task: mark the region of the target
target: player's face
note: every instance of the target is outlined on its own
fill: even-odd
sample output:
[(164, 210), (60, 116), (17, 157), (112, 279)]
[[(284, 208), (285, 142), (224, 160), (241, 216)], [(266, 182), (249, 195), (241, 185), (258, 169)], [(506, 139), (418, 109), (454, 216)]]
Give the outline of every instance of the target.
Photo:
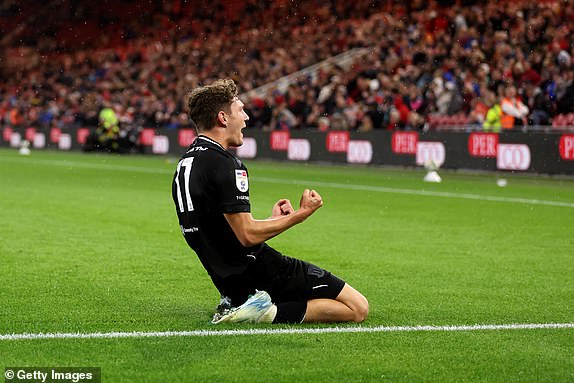
[(237, 98), (235, 98), (230, 107), (231, 113), (229, 116), (227, 127), (227, 131), (228, 145), (232, 147), (237, 147), (243, 145), (243, 135), (242, 131), (246, 126), (246, 121), (249, 120), (249, 117), (243, 108), (244, 106), (243, 102)]

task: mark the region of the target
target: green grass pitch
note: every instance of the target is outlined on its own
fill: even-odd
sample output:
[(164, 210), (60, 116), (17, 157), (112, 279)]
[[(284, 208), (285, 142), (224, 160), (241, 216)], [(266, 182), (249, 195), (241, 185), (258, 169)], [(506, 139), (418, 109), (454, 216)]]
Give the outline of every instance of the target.
[[(304, 187), (317, 188), (326, 205), (307, 221), (270, 241), (271, 245), (286, 254), (307, 260), (334, 272), (370, 299), (370, 317), (361, 327), (535, 323), (574, 323), (574, 180), (508, 175), (508, 187), (497, 187), (496, 175), (441, 172), (443, 184), (423, 184), (423, 170), (388, 169), (248, 161), (253, 214), (257, 218), (267, 218), (274, 202), (284, 196), (296, 204)], [(10, 149), (0, 151), (0, 334), (218, 330), (278, 328), (271, 325), (212, 326), (209, 322), (219, 296), (193, 252), (188, 249), (180, 233), (170, 193), (175, 159), (155, 157), (128, 157), (35, 151), (27, 158)], [(100, 366), (104, 382), (574, 382), (574, 328), (459, 331), (287, 334), (89, 339), (0, 340), (0, 371), (6, 366)], [(565, 202), (563, 206), (528, 203), (532, 200)], [(299, 325), (292, 328), (321, 328), (333, 325)], [(412, 190), (448, 194), (415, 195)], [(481, 196), (501, 197), (495, 202)]]

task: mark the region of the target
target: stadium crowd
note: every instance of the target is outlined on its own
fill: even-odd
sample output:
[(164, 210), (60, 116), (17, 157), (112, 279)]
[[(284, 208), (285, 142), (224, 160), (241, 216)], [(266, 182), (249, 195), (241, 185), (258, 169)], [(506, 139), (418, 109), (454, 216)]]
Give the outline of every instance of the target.
[[(190, 89), (218, 78), (232, 77), (244, 93), (251, 127), (271, 130), (307, 128), (360, 130), (385, 129), (431, 129), (438, 116), (462, 116), (458, 124), (477, 124), (492, 131), (524, 125), (550, 125), (555, 116), (574, 113), (574, 3), (558, 1), (476, 1), (466, 5), (419, 1), (401, 2), (359, 0), (351, 2), (303, 0), (293, 2), (250, 0), (225, 13), (224, 1), (211, 1), (186, 13), (179, 8), (162, 7), (138, 39), (138, 25), (130, 25), (130, 32), (114, 48), (93, 46), (79, 50), (69, 50), (54, 57), (46, 56), (30, 67), (1, 73), (0, 92), (0, 119), (4, 125), (50, 127), (97, 126), (101, 109), (113, 110), (120, 125), (176, 128), (189, 125), (184, 108), (184, 94)], [(358, 54), (351, 65), (328, 64), (313, 72), (299, 76), (286, 87), (276, 86), (261, 94), (250, 92), (255, 88), (354, 48), (367, 48), (366, 53)]]

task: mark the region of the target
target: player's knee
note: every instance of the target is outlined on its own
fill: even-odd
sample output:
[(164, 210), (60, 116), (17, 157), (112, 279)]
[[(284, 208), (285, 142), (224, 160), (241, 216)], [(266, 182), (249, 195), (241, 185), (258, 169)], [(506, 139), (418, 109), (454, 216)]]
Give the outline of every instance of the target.
[(369, 311), (369, 305), (368, 301), (365, 297), (361, 296), (361, 298), (355, 307), (354, 311), (355, 315), (354, 321), (357, 323), (360, 323), (367, 319)]

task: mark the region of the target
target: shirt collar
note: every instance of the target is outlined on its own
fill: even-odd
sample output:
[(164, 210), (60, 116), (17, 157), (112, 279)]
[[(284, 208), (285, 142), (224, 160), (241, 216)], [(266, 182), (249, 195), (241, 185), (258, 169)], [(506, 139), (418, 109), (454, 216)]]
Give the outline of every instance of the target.
[(206, 141), (216, 145), (220, 147), (221, 149), (225, 150), (223, 146), (219, 143), (212, 139), (203, 135), (199, 135), (198, 138), (198, 139), (202, 139)]

